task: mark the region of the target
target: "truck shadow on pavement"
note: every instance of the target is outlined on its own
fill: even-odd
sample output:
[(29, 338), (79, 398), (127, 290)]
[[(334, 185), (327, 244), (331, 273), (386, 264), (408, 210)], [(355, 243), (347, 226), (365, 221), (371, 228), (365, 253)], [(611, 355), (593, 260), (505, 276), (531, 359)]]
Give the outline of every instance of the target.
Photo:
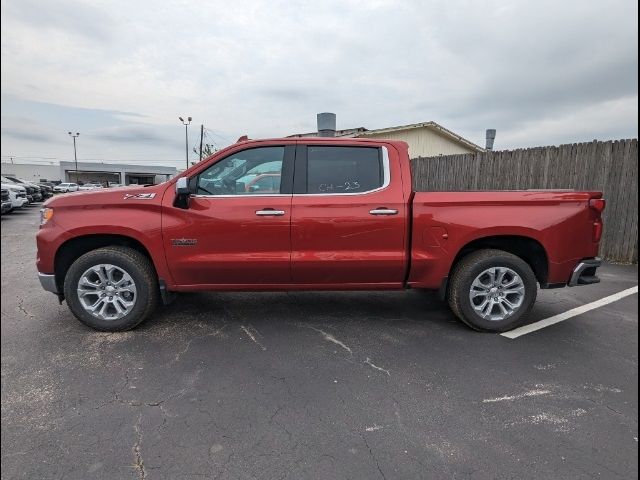
[(458, 321), (448, 308), (447, 304), (439, 299), (436, 293), (421, 291), (400, 291), (396, 292), (301, 292), (201, 293), (180, 293), (172, 304), (158, 308), (152, 317), (137, 329), (145, 330), (160, 326), (166, 328), (172, 323), (176, 329), (188, 329), (190, 325), (206, 323), (211, 325), (232, 324), (250, 324), (257, 328), (279, 324), (333, 325), (362, 324), (374, 328), (386, 328), (393, 325), (403, 327), (409, 325), (430, 329), (474, 332)]

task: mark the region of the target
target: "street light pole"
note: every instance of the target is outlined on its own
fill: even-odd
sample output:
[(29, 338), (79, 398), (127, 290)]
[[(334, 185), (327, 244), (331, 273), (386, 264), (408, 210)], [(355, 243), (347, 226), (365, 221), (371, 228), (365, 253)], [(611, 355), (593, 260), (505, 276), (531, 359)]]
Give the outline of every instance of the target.
[(75, 169), (76, 183), (78, 183), (79, 179), (78, 169), (77, 160), (76, 139), (80, 134), (78, 131), (74, 135), (71, 131), (67, 133), (73, 138), (74, 152)]
[(188, 141), (188, 126), (191, 122), (192, 121), (192, 117), (188, 116), (186, 123), (185, 120), (181, 117), (179, 117), (179, 119), (183, 124), (185, 127), (185, 144), (186, 162), (186, 166), (187, 170), (189, 168), (189, 164)]

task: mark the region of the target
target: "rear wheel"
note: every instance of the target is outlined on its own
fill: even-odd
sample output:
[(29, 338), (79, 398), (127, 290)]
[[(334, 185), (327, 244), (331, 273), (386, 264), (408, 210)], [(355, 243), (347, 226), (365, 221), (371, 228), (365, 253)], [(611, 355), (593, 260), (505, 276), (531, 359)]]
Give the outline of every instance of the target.
[(136, 250), (125, 247), (114, 246), (93, 250), (79, 257), (70, 267), (65, 278), (64, 287), (65, 298), (73, 314), (83, 323), (95, 329), (105, 331), (121, 331), (134, 328), (148, 317), (153, 311), (158, 302), (158, 290), (156, 274), (148, 258)]
[(533, 307), (537, 296), (537, 280), (530, 266), (519, 257), (501, 250), (480, 250), (464, 257), (456, 266), (452, 274), (448, 292), (449, 305), (458, 318), (475, 330), (502, 332), (519, 326)]

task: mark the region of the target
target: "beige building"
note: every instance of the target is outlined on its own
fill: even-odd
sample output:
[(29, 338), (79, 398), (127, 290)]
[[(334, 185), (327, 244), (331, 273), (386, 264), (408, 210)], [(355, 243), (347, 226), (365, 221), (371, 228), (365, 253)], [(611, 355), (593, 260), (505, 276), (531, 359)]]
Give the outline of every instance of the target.
[[(369, 130), (363, 127), (335, 131), (335, 137), (356, 137), (395, 140), (405, 141), (409, 146), (410, 158), (481, 152), (485, 150), (474, 143), (434, 122), (427, 122), (407, 125), (374, 130)], [(301, 137), (318, 136), (317, 132), (291, 135), (291, 137)]]
[(355, 137), (395, 140), (405, 141), (409, 146), (410, 158), (481, 152), (485, 149), (434, 122), (428, 122), (388, 128), (375, 130), (369, 130), (357, 133)]

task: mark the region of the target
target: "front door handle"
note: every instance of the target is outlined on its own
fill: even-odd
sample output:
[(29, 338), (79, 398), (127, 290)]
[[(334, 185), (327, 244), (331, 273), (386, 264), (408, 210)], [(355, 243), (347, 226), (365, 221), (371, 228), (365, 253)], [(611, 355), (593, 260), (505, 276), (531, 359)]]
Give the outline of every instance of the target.
[(281, 216), (285, 215), (285, 211), (283, 210), (276, 210), (271, 208), (267, 208), (267, 209), (258, 210), (255, 212), (257, 216)]
[(369, 212), (372, 215), (394, 215), (398, 214), (398, 210), (394, 209), (390, 209), (383, 207), (379, 207), (375, 209), (374, 209)]

